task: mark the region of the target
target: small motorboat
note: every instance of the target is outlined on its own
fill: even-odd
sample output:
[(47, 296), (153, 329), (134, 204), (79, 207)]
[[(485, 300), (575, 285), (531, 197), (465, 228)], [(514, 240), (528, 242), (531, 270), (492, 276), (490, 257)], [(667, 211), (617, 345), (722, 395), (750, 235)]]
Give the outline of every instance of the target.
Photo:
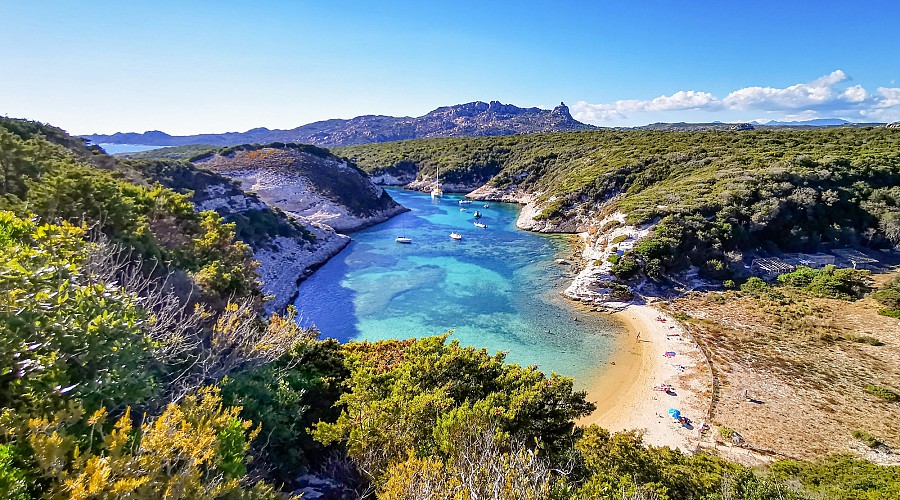
[(470, 200), (459, 200), (458, 204), (459, 203), (461, 205), (468, 205), (472, 203), (472, 201)]
[(459, 209), (462, 213), (463, 212), (467, 211), (467, 208), (463, 207)]
[(481, 217), (483, 215), (478, 211), (477, 210), (474, 212), (474, 216), (476, 219)]
[(412, 239), (408, 237), (400, 236), (399, 236), (394, 240), (398, 243), (406, 244), (410, 244), (412, 243)]
[(462, 235), (458, 233), (454, 232), (451, 232), (450, 234), (450, 238), (454, 240), (460, 240), (462, 239)]
[(483, 208), (489, 208), (489, 204), (487, 203), (486, 202), (483, 206)]
[(481, 229), (487, 228), (487, 225), (483, 223), (477, 221), (473, 223), (476, 227), (483, 228)]

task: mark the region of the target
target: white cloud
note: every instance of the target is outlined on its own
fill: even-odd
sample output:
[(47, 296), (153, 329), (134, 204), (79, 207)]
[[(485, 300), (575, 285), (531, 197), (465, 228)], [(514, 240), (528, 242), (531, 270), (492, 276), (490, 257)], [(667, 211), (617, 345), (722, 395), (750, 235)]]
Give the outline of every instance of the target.
[(782, 120), (785, 121), (803, 121), (815, 119), (820, 117), (817, 111), (811, 110), (804, 110), (797, 113), (785, 114)]
[(660, 96), (650, 100), (621, 100), (608, 104), (591, 104), (581, 100), (572, 106), (575, 111), (575, 117), (588, 121), (603, 121), (613, 119), (625, 118), (627, 113), (635, 113), (698, 109), (708, 109), (718, 105), (719, 101), (715, 96), (708, 92), (686, 91), (680, 91), (668, 96)]
[(784, 88), (762, 87), (749, 87), (737, 90), (729, 94), (723, 101), (727, 107), (735, 109), (800, 109), (823, 104), (840, 98), (840, 94), (833, 87), (849, 77), (840, 69), (833, 72), (808, 83), (797, 84)]
[(782, 117), (818, 117), (825, 113), (851, 119), (872, 119), (876, 115), (887, 118), (900, 112), (891, 108), (900, 107), (900, 88), (879, 87), (877, 94), (872, 94), (860, 85), (845, 86), (850, 77), (843, 71), (839, 69), (806, 83), (800, 83), (782, 88), (758, 86), (746, 87), (731, 92), (721, 99), (708, 92), (691, 90), (681, 91), (647, 100), (621, 100), (610, 103), (593, 104), (581, 100), (572, 106), (574, 118), (584, 121), (597, 124), (628, 119), (633, 114), (696, 110), (712, 112), (727, 112), (731, 115), (753, 110), (776, 114)]
[(878, 107), (883, 108), (896, 106), (900, 105), (900, 88), (891, 88), (879, 87), (878, 92), (882, 97), (878, 104)]
[(860, 85), (856, 85), (846, 89), (841, 95), (845, 99), (850, 102), (863, 102), (869, 97), (869, 93)]

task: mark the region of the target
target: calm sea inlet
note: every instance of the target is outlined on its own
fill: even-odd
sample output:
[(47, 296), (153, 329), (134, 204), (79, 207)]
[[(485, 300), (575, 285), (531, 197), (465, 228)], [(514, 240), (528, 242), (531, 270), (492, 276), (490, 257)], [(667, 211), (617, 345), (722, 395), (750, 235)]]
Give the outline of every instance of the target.
[(98, 145), (104, 149), (108, 154), (112, 155), (126, 153), (141, 152), (160, 148), (165, 146), (142, 145), (132, 144), (123, 144), (99, 143)]
[[(352, 243), (300, 285), (296, 304), (305, 326), (316, 325), (324, 336), (343, 341), (418, 338), (452, 332), (449, 339), (458, 339), (462, 344), (509, 352), (507, 360), (574, 377), (578, 387), (583, 388), (599, 373), (613, 347), (612, 326), (601, 314), (588, 314), (558, 294), (567, 284), (566, 267), (553, 262), (570, 250), (567, 237), (531, 233), (514, 228), (519, 209), (515, 204), (474, 202), (461, 211), (460, 195), (449, 195), (435, 201), (427, 194), (390, 188), (392, 197), (411, 211), (352, 235)], [(473, 226), (475, 210), (483, 214), (480, 220), (488, 226), (485, 230)], [(412, 238), (412, 244), (396, 243), (398, 235)], [(449, 236), (454, 231), (462, 235), (462, 241), (453, 241)]]

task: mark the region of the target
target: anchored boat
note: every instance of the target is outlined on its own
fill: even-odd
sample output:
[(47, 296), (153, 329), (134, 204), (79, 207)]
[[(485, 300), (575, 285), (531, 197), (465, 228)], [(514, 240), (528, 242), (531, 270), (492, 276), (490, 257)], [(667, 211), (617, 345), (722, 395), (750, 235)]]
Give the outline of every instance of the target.
[(432, 199), (440, 197), (443, 195), (442, 187), (439, 180), (439, 164), (436, 168), (436, 176), (435, 181), (433, 187), (431, 191), (431, 195)]

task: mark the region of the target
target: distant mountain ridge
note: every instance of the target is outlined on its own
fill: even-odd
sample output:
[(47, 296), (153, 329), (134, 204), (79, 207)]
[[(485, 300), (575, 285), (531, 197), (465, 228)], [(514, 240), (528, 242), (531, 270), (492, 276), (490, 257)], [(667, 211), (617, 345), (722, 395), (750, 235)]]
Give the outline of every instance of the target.
[(547, 132), (590, 130), (599, 128), (574, 120), (564, 102), (550, 111), (536, 107), (523, 108), (494, 101), (488, 103), (477, 101), (453, 106), (440, 107), (421, 117), (396, 117), (376, 115), (366, 115), (348, 119), (333, 119), (315, 122), (288, 130), (256, 128), (243, 132), (173, 136), (160, 131), (137, 133), (96, 134), (80, 136), (94, 143), (135, 144), (162, 146), (179, 146), (191, 144), (203, 144), (226, 146), (254, 143), (289, 142), (311, 144), (323, 147), (335, 147), (423, 138), (489, 136)]
[(754, 121), (750, 123), (757, 126), (804, 127), (802, 126), (819, 127), (824, 127), (850, 125), (864, 125), (859, 123), (837, 118), (817, 118), (819, 119), (814, 119), (798, 121), (772, 121), (764, 122)]

